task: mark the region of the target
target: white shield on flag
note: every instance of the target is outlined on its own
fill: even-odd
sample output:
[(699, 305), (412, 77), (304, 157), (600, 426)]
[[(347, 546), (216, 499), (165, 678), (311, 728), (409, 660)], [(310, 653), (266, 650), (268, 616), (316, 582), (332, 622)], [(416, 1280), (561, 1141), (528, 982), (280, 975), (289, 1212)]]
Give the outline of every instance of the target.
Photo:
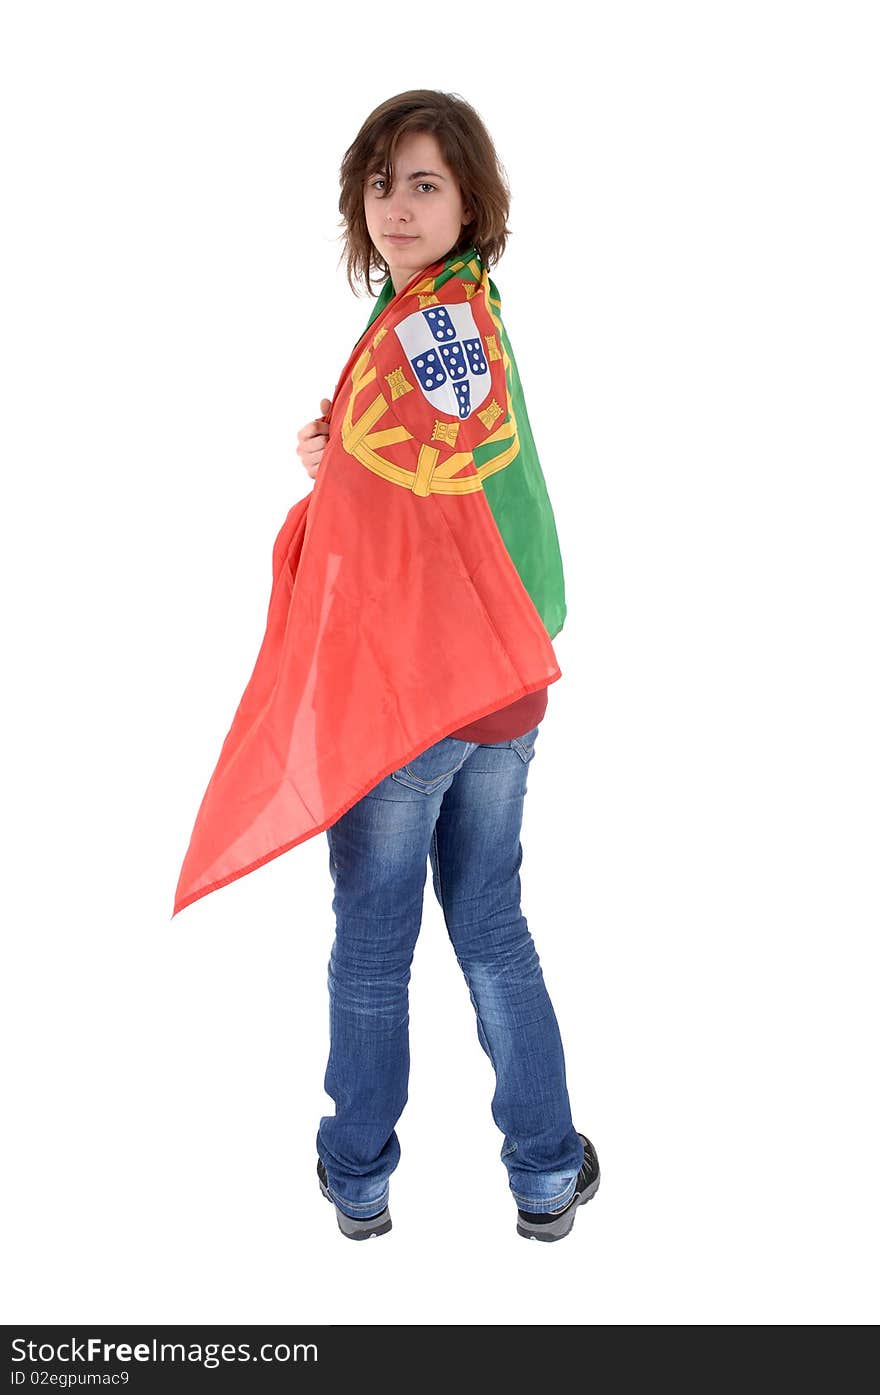
[(394, 328), (417, 381), (425, 397), (438, 412), (465, 420), (484, 402), (491, 389), (491, 376), (485, 344), (481, 338), (468, 303), (429, 306), (405, 318)]

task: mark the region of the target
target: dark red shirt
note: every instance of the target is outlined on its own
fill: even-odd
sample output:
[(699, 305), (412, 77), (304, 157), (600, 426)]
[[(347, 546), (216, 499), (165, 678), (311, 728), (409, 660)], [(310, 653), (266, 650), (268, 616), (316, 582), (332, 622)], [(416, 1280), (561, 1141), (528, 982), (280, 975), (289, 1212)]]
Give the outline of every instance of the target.
[(524, 735), (539, 724), (545, 713), (548, 701), (548, 688), (544, 687), (523, 697), (508, 705), (448, 734), (458, 739), (483, 744), (489, 744)]

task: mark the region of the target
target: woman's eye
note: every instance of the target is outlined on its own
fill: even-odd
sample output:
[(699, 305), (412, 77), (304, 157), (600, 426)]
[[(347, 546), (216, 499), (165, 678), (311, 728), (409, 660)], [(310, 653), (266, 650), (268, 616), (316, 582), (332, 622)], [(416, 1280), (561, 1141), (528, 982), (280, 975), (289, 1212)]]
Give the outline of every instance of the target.
[[(435, 192), (436, 188), (433, 184), (426, 182), (421, 182), (416, 187), (420, 189), (429, 189)], [(375, 190), (377, 185), (384, 185), (385, 181), (383, 177), (378, 177), (371, 182), (370, 187)]]

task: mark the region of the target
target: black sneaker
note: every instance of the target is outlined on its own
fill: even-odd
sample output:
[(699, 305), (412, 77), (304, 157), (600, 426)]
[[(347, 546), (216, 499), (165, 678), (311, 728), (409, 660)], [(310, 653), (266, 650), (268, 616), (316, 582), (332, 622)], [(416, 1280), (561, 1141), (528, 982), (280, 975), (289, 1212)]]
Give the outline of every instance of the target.
[(567, 1205), (559, 1211), (546, 1213), (534, 1213), (518, 1210), (517, 1231), (520, 1236), (544, 1241), (554, 1241), (566, 1236), (572, 1228), (578, 1206), (590, 1200), (597, 1190), (600, 1182), (600, 1173), (598, 1159), (592, 1144), (586, 1136), (578, 1133), (584, 1145), (584, 1159), (578, 1174), (573, 1196)]
[(319, 1158), (317, 1168), (321, 1192), (334, 1206), (339, 1227), (344, 1235), (356, 1241), (385, 1234), (393, 1228), (388, 1207), (373, 1216), (356, 1219), (347, 1215), (336, 1205), (328, 1189), (328, 1179), (326, 1169), (323, 1163)]

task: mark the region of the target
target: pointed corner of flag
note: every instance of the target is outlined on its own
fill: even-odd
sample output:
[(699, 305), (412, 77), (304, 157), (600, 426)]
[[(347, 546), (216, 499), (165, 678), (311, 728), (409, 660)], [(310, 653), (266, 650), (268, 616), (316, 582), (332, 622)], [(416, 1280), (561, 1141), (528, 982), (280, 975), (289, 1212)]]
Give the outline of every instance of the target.
[(173, 907), (170, 919), (172, 922), (176, 916), (197, 897), (191, 893), (187, 894), (183, 887), (181, 878), (174, 894)]

